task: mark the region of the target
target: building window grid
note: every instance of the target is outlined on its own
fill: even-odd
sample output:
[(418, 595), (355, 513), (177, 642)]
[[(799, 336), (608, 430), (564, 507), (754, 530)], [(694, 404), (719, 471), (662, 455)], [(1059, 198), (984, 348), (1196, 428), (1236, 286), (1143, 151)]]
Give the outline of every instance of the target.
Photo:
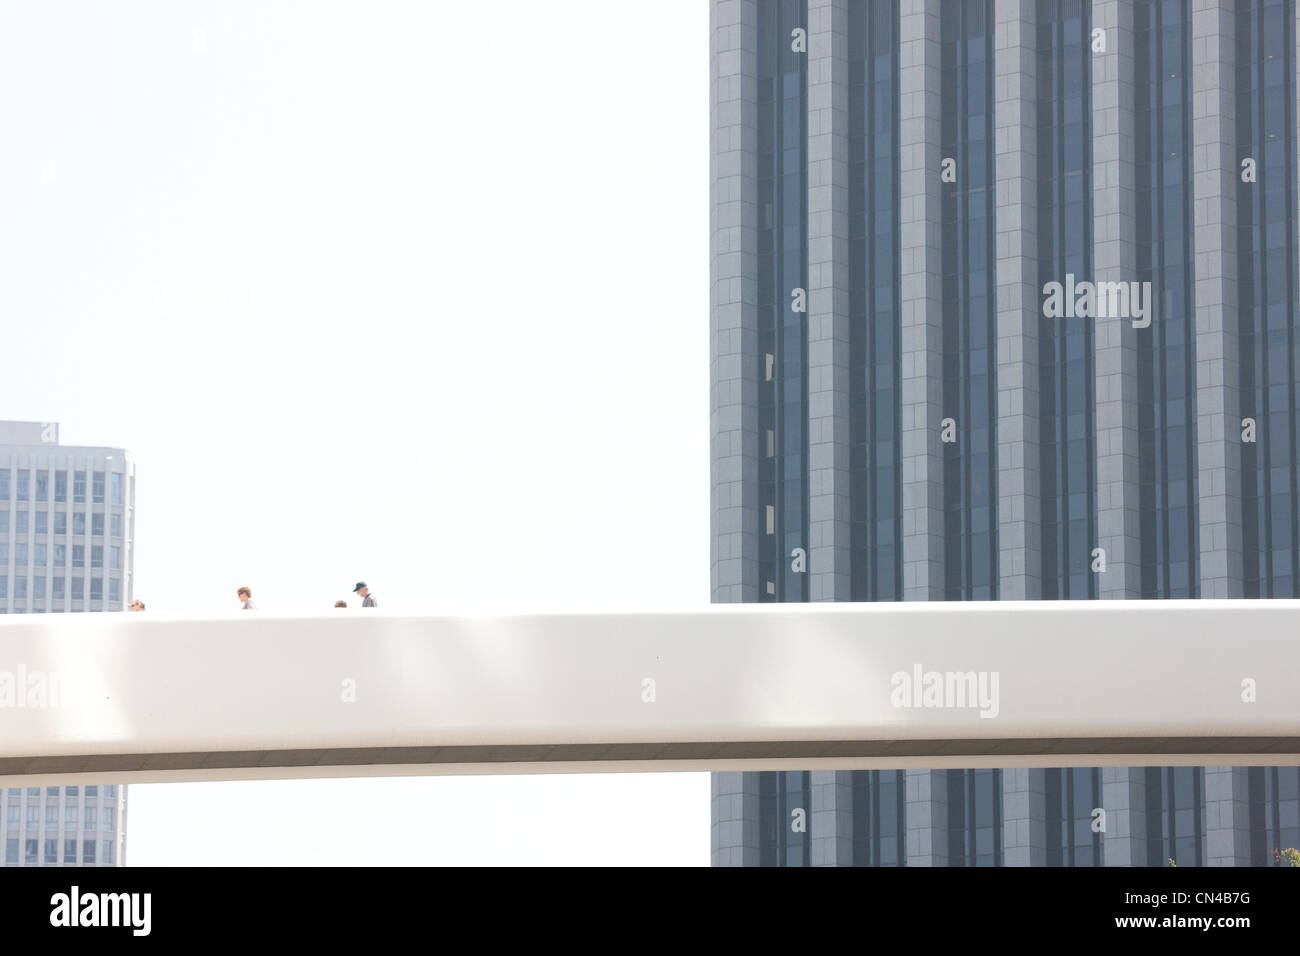
[[(1096, 489), (1094, 348), (1092, 322), (1076, 320), (1043, 320), (1040, 325), (1039, 363), (1042, 595), (1044, 599), (1097, 598), (1097, 577), (1090, 569), (1096, 539)], [(1037, 114), (1039, 283), (1092, 274), (1091, 175), (1091, 66), (1090, 5), (1076, 2), (1061, 3), (1039, 1), (1037, 36), (1038, 110)]]
[(1237, 4), (1236, 41), (1236, 108), (1238, 153), (1256, 158), (1256, 183), (1238, 185), (1238, 296), (1241, 414), (1257, 422), (1257, 442), (1242, 444), (1243, 548), (1243, 589), (1246, 597), (1292, 598), (1300, 595), (1300, 492), (1297, 488), (1297, 449), (1300, 445), (1296, 358), (1297, 240), (1293, 218), (1296, 206), (1294, 0), (1267, 0), (1258, 4)]
[(849, 6), (849, 248), (851, 492), (851, 600), (899, 600), (903, 598), (901, 472), (897, 462), (901, 441), (900, 311), (899, 184), (898, 136), (899, 124), (898, 47), (899, 9), (894, 0), (871, 0)]
[(958, 441), (944, 444), (944, 509), (945, 597), (950, 600), (989, 600), (997, 598), (997, 572), (996, 315), (994, 176), (995, 172), (993, 98), (993, 0), (944, 0), (941, 18), (941, 153), (956, 160), (960, 176), (942, 186), (943, 376), (943, 410), (956, 421)]

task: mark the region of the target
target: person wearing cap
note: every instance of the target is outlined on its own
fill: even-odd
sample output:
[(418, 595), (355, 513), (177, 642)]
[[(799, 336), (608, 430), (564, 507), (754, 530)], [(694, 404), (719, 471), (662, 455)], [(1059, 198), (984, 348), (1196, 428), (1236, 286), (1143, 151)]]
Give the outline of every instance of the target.
[(360, 595), (363, 599), (362, 607), (377, 607), (377, 603), (374, 597), (370, 594), (370, 590), (364, 581), (359, 581), (354, 588), (354, 592)]

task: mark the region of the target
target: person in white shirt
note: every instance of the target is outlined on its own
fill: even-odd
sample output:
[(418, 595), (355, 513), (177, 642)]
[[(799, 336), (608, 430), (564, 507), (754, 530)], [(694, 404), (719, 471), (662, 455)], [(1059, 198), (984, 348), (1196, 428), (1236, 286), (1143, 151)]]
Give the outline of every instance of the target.
[(363, 599), (362, 607), (377, 607), (377, 602), (371, 594), (369, 589), (365, 582), (357, 582), (353, 592), (357, 594)]

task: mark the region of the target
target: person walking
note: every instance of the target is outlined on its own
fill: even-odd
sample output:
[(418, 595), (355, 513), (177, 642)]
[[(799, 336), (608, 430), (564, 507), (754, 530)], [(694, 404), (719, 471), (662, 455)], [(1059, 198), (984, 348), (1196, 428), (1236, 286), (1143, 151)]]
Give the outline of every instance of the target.
[(256, 609), (251, 597), (251, 591), (247, 586), (241, 587), (237, 591), (237, 596), (241, 602), (242, 609)]
[(364, 581), (360, 581), (356, 585), (353, 592), (359, 594), (363, 599), (362, 607), (377, 607), (377, 602)]

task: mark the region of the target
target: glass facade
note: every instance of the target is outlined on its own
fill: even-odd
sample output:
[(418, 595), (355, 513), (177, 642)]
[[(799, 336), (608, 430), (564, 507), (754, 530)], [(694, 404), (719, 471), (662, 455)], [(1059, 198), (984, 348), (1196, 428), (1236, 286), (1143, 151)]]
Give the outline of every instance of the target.
[(942, 185), (943, 361), (943, 415), (953, 421), (952, 441), (944, 441), (944, 497), (945, 597), (949, 600), (989, 600), (997, 598), (998, 553), (996, 507), (997, 492), (996, 391), (995, 159), (993, 103), (994, 0), (943, 0), (941, 22), (941, 151), (945, 161), (953, 160), (954, 181)]
[(862, 771), (851, 774), (853, 809), (853, 866), (906, 866), (906, 800), (905, 775), (903, 771)]
[(1206, 821), (1204, 809), (1205, 780), (1204, 769), (1196, 767), (1177, 767), (1173, 768), (1145, 768), (1147, 853), (1148, 865), (1165, 866), (1171, 861), (1178, 866), (1199, 866), (1204, 864)]
[[(797, 602), (808, 601), (808, 574), (794, 566), (794, 552), (808, 549), (807, 316), (807, 55), (795, 50), (794, 31), (807, 29), (807, 13), (805, 0), (762, 0), (758, 4), (758, 264), (759, 425), (764, 445), (759, 465), (760, 498), (765, 512), (760, 547), (760, 601)], [(807, 865), (810, 857), (805, 821), (811, 807), (807, 772), (771, 772), (758, 775), (762, 865)], [(798, 811), (804, 814), (803, 828), (795, 827)]]
[(851, 592), (853, 601), (902, 600), (902, 521), (899, 459), (901, 411), (899, 366), (900, 284), (898, 229), (899, 189), (898, 132), (898, 5), (892, 0), (870, 0), (849, 6), (849, 229), (850, 399), (852, 475)]
[(1094, 830), (1094, 810), (1103, 808), (1100, 771), (1088, 768), (1052, 768), (1044, 771), (1046, 814), (1046, 866), (1100, 866), (1104, 864), (1104, 850), (1101, 829)]
[(809, 866), (811, 842), (808, 832), (811, 814), (810, 774), (806, 772), (764, 772), (756, 774), (758, 781), (762, 855), (760, 861), (761, 866)]
[(1137, 281), (1150, 282), (1153, 316), (1151, 327), (1137, 332), (1139, 409), (1141, 556), (1141, 596), (1145, 598), (1191, 598), (1199, 596), (1196, 436), (1194, 287), (1191, 88), (1191, 34), (1189, 11), (1181, 0), (1159, 0), (1135, 5), (1135, 160), (1137, 255)]
[(1286, 861), (1280, 858), (1281, 851), (1289, 848), (1300, 849), (1300, 768), (1293, 767), (1273, 768), (1256, 767), (1248, 769), (1248, 787), (1250, 796), (1251, 866), (1286, 866)]
[[(1097, 598), (1097, 577), (1091, 570), (1091, 554), (1097, 540), (1096, 515), (1094, 336), (1090, 320), (1042, 318), (1039, 337), (1039, 371), (1042, 592), (1043, 599)], [(1037, 7), (1037, 183), (1039, 284), (1064, 281), (1070, 273), (1081, 279), (1092, 276), (1092, 163), (1090, 5), (1076, 0), (1039, 0)]]
[(1003, 862), (1002, 845), (1002, 771), (992, 769), (968, 770), (946, 770), (938, 775), (946, 780), (947, 806), (948, 866), (1001, 866)]
[[(1199, 598), (1201, 561), (1197, 438), (1215, 371), (1198, 368), (1196, 330), (1197, 216), (1193, 165), (1198, 152), (1190, 7), (1184, 0), (1146, 0), (1133, 4), (1132, 82), (1095, 69), (1093, 5), (1085, 0), (1036, 0), (1029, 29), (998, 32), (996, 0), (934, 0), (935, 17), (889, 0), (847, 0), (843, 37), (810, 39), (807, 54), (792, 47), (794, 30), (811, 28), (802, 0), (747, 0), (758, 43), (744, 47), (754, 114), (755, 248), (743, 275), (754, 276), (757, 388), (758, 600), (810, 601), (809, 575), (792, 566), (792, 551), (809, 548), (809, 486), (809, 392), (827, 384), (809, 380), (808, 324), (793, 295), (808, 285), (809, 124), (843, 137), (843, 161), (816, 156), (812, 187), (833, 186), (846, 205), (846, 232), (832, 254), (837, 317), (845, 319), (843, 391), (848, 415), (831, 426), (836, 453), (849, 462), (847, 492), (835, 487), (836, 522), (847, 523), (848, 547), (832, 547), (852, 601), (896, 601), (924, 590), (948, 600), (995, 600), (1016, 574), (1039, 579), (1044, 600), (1097, 599), (1100, 589), (1092, 555), (1100, 540), (1098, 454), (1096, 323), (1126, 319), (1038, 316), (1037, 353), (1019, 365), (1014, 342), (998, 342), (999, 298), (998, 255), (1029, 257), (1025, 285), (1097, 281), (1094, 247), (1108, 229), (1094, 198), (1094, 160), (1118, 155), (1132, 179), (1133, 247), (1121, 250), (1119, 281), (1149, 283), (1150, 326), (1133, 330), (1137, 403), (1122, 424), (1137, 426), (1137, 485), (1139, 577), (1126, 598)], [(1235, 35), (1231, 58), (1236, 155), (1254, 160), (1255, 181), (1239, 183), (1235, 205), (1240, 414), (1255, 421), (1256, 441), (1242, 444), (1243, 597), (1300, 598), (1300, 236), (1297, 232), (1296, 0), (1243, 0), (1232, 7)], [(904, 773), (891, 770), (836, 775), (837, 800), (852, 792), (852, 864), (906, 865), (909, 821), (950, 865), (1002, 865), (1032, 854), (1055, 866), (1106, 866), (1107, 833), (1093, 828), (1103, 804), (1102, 771), (1092, 768), (1033, 770), (1045, 796), (1046, 847), (1025, 847), (1002, 827), (1004, 774), (998, 770), (931, 770), (926, 785), (944, 796), (947, 822), (910, 819)], [(1145, 790), (1145, 846), (1111, 845), (1112, 864), (1145, 854), (1150, 865), (1207, 863), (1206, 771), (1201, 768), (1124, 768)], [(809, 773), (747, 773), (745, 794), (759, 799), (760, 861), (766, 865), (804, 865), (814, 856), (807, 833), (792, 825), (799, 809), (811, 828)], [(1300, 777), (1294, 767), (1247, 770), (1252, 862), (1273, 866), (1273, 851), (1300, 844)], [(940, 468), (916, 474), (902, 443), (920, 431), (912, 389), (922, 360), (928, 388), (938, 361), (940, 393), (925, 392), (926, 428), (953, 420)], [(926, 217), (925, 269), (936, 268), (942, 286), (923, 291), (931, 314), (921, 359), (902, 316), (921, 299), (911, 282), (927, 280), (900, 242), (918, 214)], [(998, 508), (1031, 499), (1026, 551), (1042, 550), (1038, 568), (999, 567)], [(1023, 369), (1038, 404), (1024, 419), (1036, 448), (998, 447), (999, 402), (1023, 400), (1014, 377)], [(1029, 135), (1011, 160), (1011, 195), (997, 195), (998, 135), (1016, 140), (997, 126), (996, 97), (1011, 97)], [(1100, 78), (1131, 112), (1134, 136), (1093, 125), (1093, 87)], [(1003, 211), (1017, 189), (1032, 190), (1032, 236), (1022, 248), (998, 230), (1029, 206)], [(915, 158), (938, 155), (937, 190), (915, 188)], [(1013, 57), (1035, 76), (995, 78), (998, 56)], [(826, 76), (845, 77), (829, 103), (820, 100)], [(939, 113), (918, 122), (916, 103), (934, 104)], [(904, 577), (927, 562), (931, 577), (921, 582)], [(1097, 188), (1113, 186), (1101, 164)], [(939, 527), (930, 512), (942, 500)]]
[(1238, 153), (1256, 160), (1257, 182), (1238, 186), (1238, 297), (1241, 415), (1256, 420), (1257, 441), (1242, 443), (1242, 467), (1244, 584), (1246, 597), (1291, 598), (1299, 596), (1298, 561), (1297, 447), (1300, 418), (1297, 414), (1297, 300), (1295, 87), (1294, 40), (1294, 3), (1284, 0), (1238, 3), (1236, 23), (1236, 108)]
[(759, 464), (761, 500), (768, 513), (760, 547), (762, 601), (808, 601), (807, 574), (794, 568), (793, 552), (808, 548), (807, 314), (796, 290), (807, 291), (807, 256), (807, 55), (794, 50), (793, 31), (807, 28), (806, 4), (801, 0), (763, 0), (758, 5), (758, 190), (760, 219), (758, 233), (758, 340), (760, 364), (759, 413), (761, 433), (769, 437)]

